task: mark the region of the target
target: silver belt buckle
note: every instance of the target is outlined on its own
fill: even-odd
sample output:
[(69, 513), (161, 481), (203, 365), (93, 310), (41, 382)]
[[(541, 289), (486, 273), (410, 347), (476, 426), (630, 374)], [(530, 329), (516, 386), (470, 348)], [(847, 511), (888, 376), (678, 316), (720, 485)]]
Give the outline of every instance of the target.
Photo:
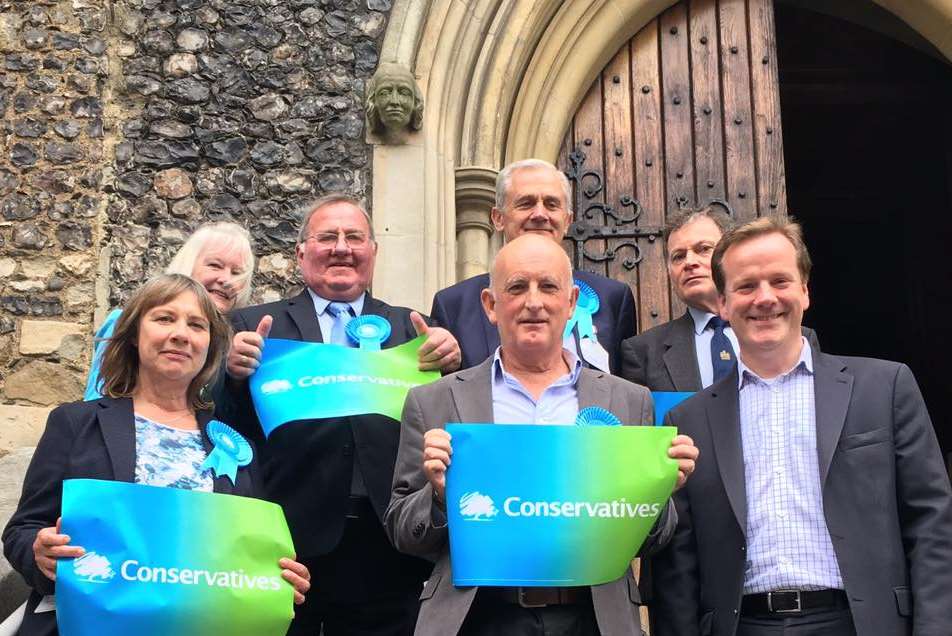
[[(801, 590), (777, 590), (768, 592), (767, 593), (767, 600), (768, 610), (772, 613), (796, 613), (802, 611), (801, 596)], [(792, 594), (796, 602), (796, 607), (787, 609), (774, 609), (773, 604), (773, 594)]]
[(521, 607), (530, 609), (546, 607), (548, 605), (545, 603), (531, 603), (526, 600), (527, 594), (526, 589), (530, 590), (535, 588), (517, 587), (517, 593), (518, 603)]

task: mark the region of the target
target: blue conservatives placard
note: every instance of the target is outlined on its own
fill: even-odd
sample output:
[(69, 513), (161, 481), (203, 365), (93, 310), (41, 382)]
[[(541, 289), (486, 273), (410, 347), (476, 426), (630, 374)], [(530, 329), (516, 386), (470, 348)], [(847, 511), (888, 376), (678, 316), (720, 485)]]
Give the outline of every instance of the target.
[(57, 561), (56, 604), (58, 631), (63, 636), (100, 636), (114, 634), (141, 636), (284, 636), (293, 616), (293, 587), (282, 578), (278, 559), (295, 554), (282, 509), (276, 504), (252, 498), (110, 481), (80, 479), (63, 482), (62, 531), (71, 536), (71, 544), (85, 548), (83, 557)]
[[(278, 339), (266, 339), (260, 366), (249, 380), (253, 402), (265, 435), (269, 436), (275, 428), (292, 421), (377, 413), (399, 420), (407, 393), (410, 388), (440, 379), (440, 371), (418, 371), (418, 350), (426, 336), (421, 336), (404, 344), (384, 350)], [(363, 323), (377, 329), (390, 328), (372, 323)]]
[(677, 463), (666, 455), (676, 430), (669, 427), (590, 425), (569, 426), (545, 425), (449, 424), (446, 429), (452, 437), (453, 459), (447, 473), (446, 500), (453, 579), (456, 586), (570, 586), (602, 584), (622, 577), (669, 498), (677, 477)]
[(655, 424), (659, 426), (663, 425), (665, 417), (668, 411), (672, 409), (683, 401), (694, 395), (694, 392), (670, 392), (652, 391), (652, 397), (654, 401), (655, 419)]

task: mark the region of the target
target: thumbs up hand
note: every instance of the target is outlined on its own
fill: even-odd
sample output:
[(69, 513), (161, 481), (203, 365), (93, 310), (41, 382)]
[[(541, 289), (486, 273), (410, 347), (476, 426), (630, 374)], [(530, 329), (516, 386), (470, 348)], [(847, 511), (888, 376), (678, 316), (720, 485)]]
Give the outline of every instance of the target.
[(269, 335), (273, 320), (270, 315), (264, 315), (254, 331), (243, 331), (235, 334), (227, 357), (226, 368), (228, 375), (239, 380), (248, 378), (260, 365), (261, 354), (264, 346), (264, 341)]
[(438, 369), (445, 373), (449, 373), (459, 369), (461, 362), (461, 353), (458, 343), (453, 335), (443, 327), (429, 327), (418, 312), (414, 311), (409, 316), (418, 336), (426, 334), (426, 339), (419, 349), (418, 356), (419, 364), (418, 368), (422, 371)]

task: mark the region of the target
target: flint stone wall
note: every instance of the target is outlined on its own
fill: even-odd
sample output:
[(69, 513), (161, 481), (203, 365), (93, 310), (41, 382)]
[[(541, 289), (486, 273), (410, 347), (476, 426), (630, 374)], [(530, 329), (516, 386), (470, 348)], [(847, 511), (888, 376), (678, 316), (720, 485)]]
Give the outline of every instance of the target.
[(123, 301), (146, 277), (161, 271), (190, 232), (203, 221), (234, 220), (250, 229), (260, 261), (255, 281), (254, 301), (274, 300), (292, 291), (297, 281), (293, 254), (298, 205), (327, 191), (345, 191), (370, 201), (370, 147), (364, 142), (363, 89), (376, 67), (391, 0), (0, 0), (0, 294), (0, 453), (35, 442), (50, 407), (80, 397), (91, 350), (94, 322)]

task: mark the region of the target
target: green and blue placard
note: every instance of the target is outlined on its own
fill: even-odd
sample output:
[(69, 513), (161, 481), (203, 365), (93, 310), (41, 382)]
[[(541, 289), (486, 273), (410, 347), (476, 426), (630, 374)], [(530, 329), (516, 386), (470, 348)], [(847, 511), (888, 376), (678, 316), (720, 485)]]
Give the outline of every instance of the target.
[(446, 500), (453, 579), (456, 586), (577, 586), (601, 584), (620, 578), (640, 548), (674, 488), (678, 464), (666, 455), (676, 431), (672, 427), (613, 426), (597, 417), (586, 426), (449, 424), (446, 429), (452, 437), (453, 460), (447, 472)]
[(440, 371), (418, 371), (418, 351), (426, 336), (421, 336), (402, 345), (382, 350), (365, 347), (353, 348), (333, 344), (311, 343), (279, 339), (267, 339), (262, 354), (261, 364), (250, 379), (251, 395), (264, 432), (267, 437), (276, 428), (291, 421), (376, 413), (399, 420), (407, 393), (410, 388), (438, 380)]
[(244, 497), (108, 481), (80, 479), (63, 482), (62, 532), (71, 536), (71, 544), (85, 548), (83, 557), (57, 561), (56, 604), (58, 631), (63, 636), (101, 636), (105, 634), (132, 634), (139, 636), (210, 636), (220, 634), (232, 636), (284, 636), (293, 616), (293, 587), (282, 578), (278, 559), (295, 554), (282, 509), (276, 504)]
[(651, 391), (652, 397), (654, 402), (655, 424), (662, 425), (667, 412), (672, 409), (685, 400), (694, 395), (694, 392), (673, 392)]

